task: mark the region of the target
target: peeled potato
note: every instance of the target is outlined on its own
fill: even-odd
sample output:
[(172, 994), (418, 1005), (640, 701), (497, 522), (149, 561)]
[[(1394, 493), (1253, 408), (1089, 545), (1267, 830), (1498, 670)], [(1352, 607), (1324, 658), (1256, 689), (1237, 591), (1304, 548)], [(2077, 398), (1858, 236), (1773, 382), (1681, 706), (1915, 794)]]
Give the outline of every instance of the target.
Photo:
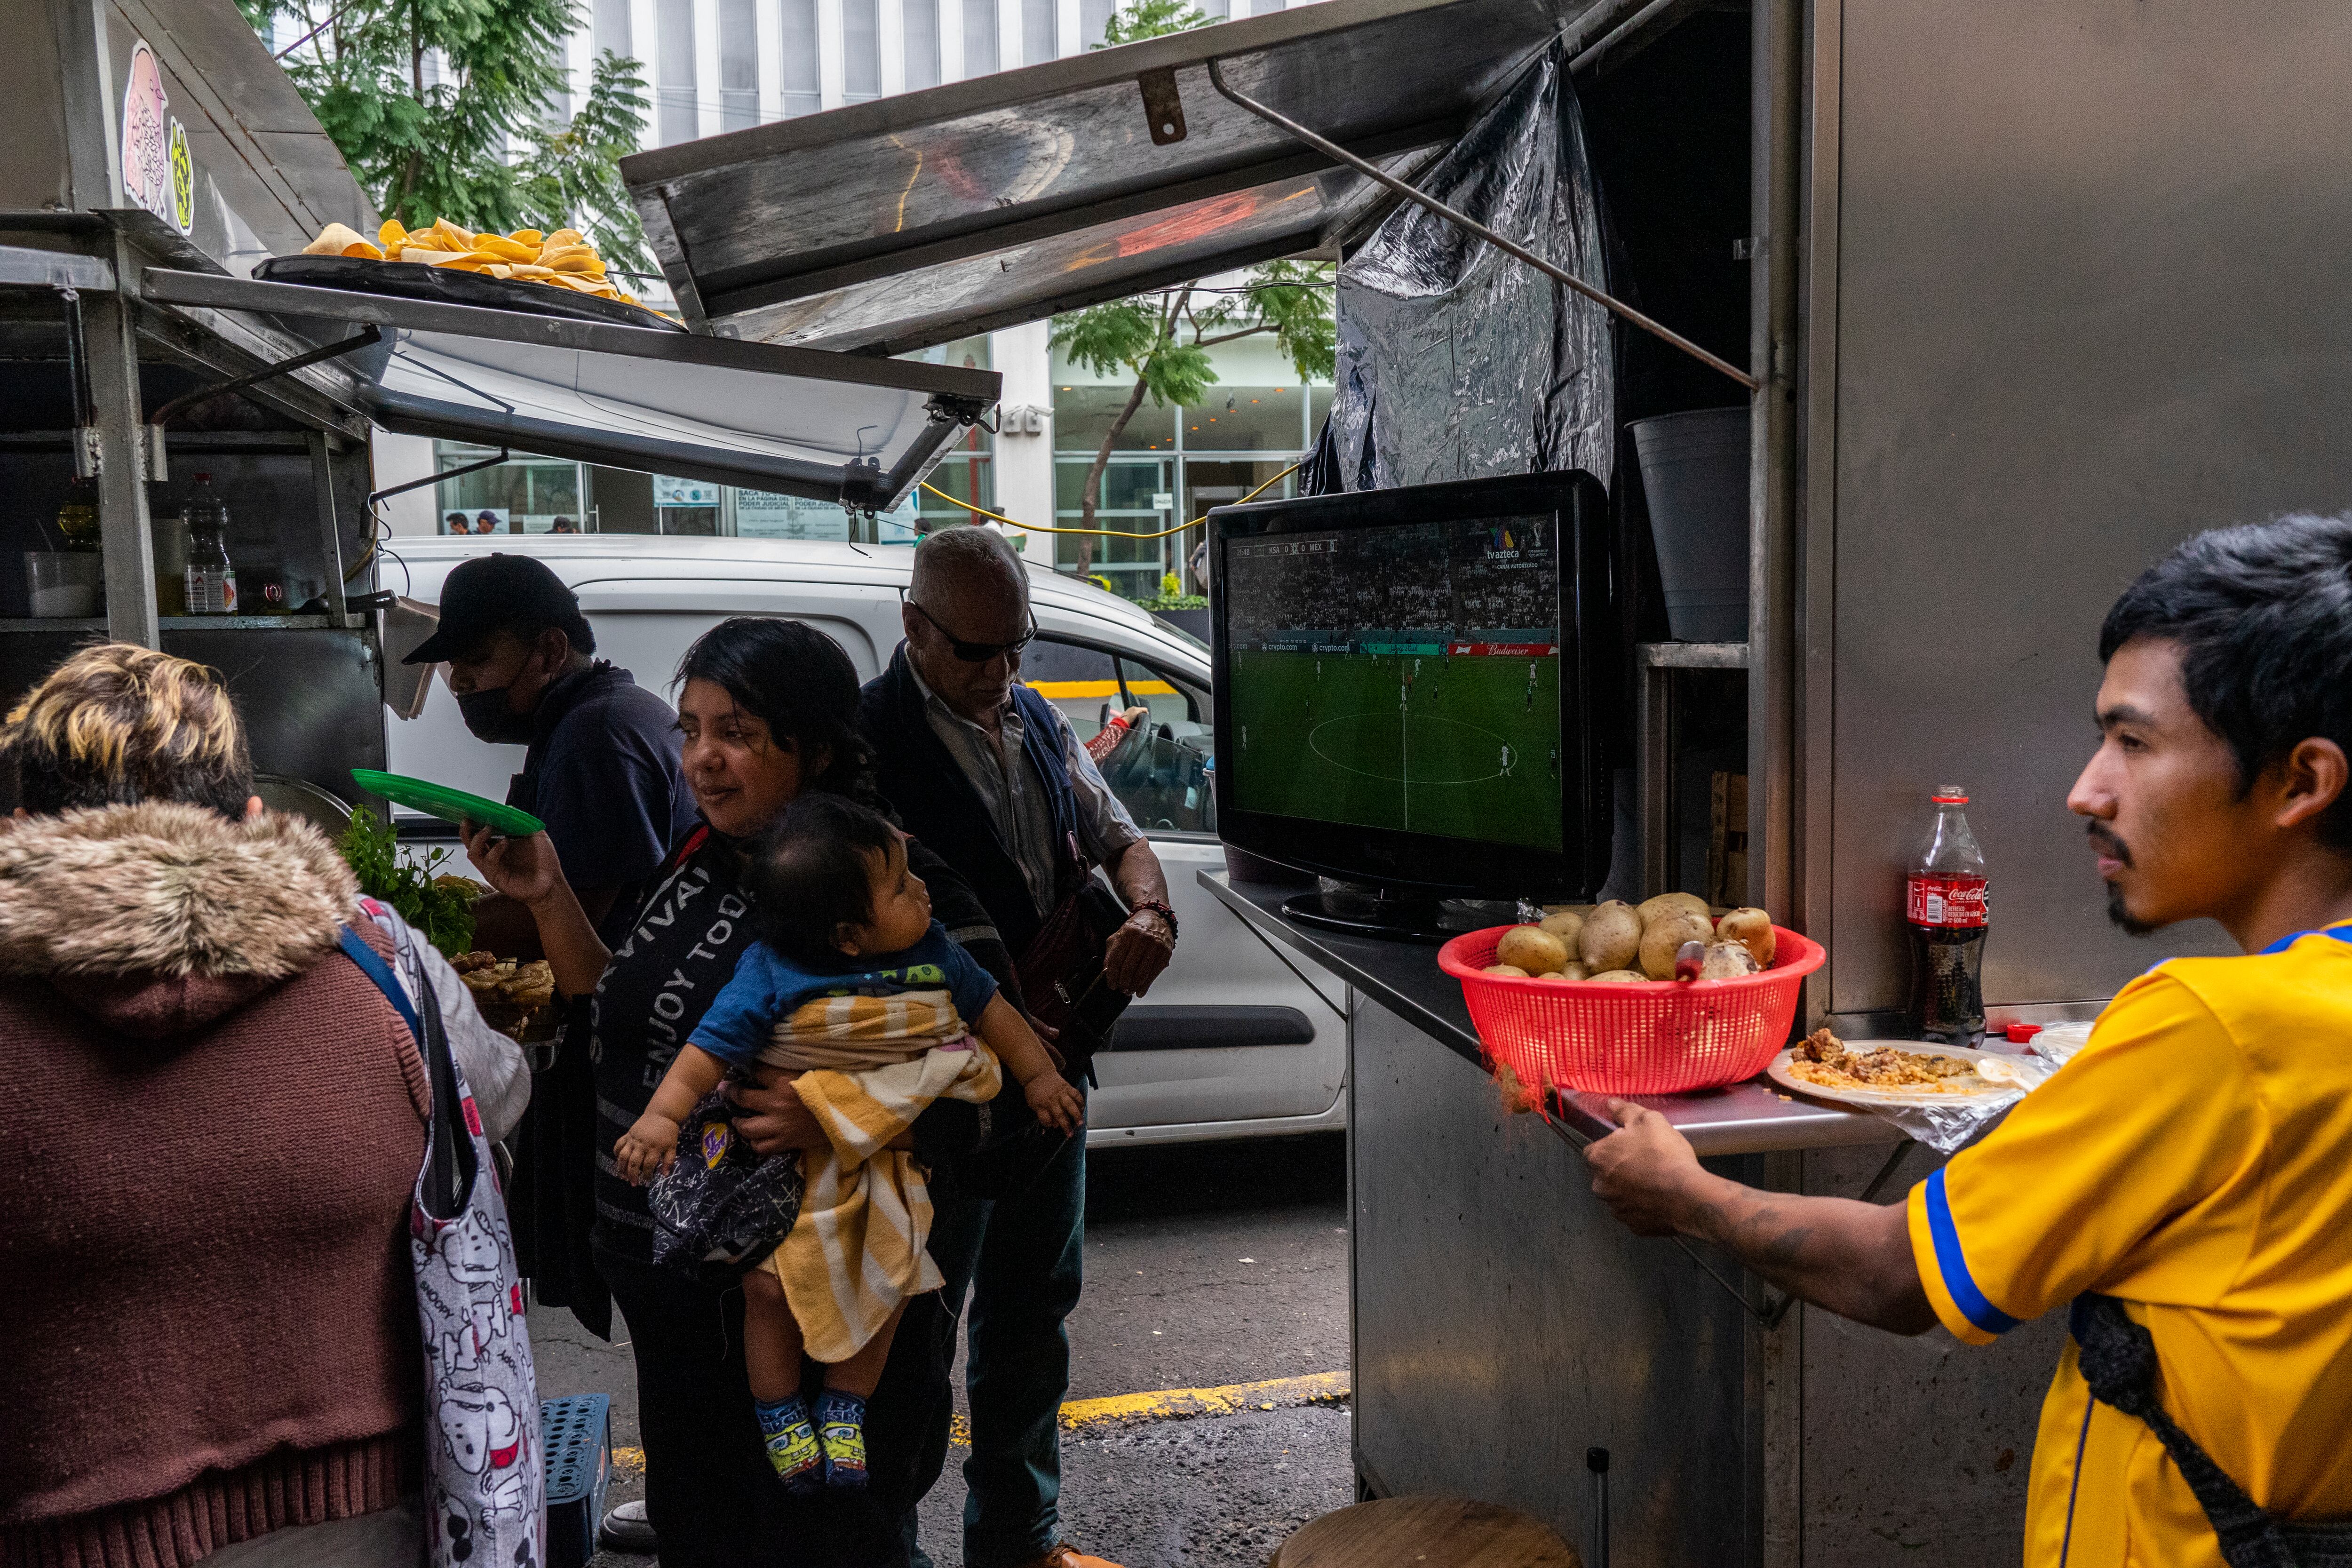
[(1639, 955), (1643, 929), (1641, 919), (1633, 907), (1614, 900), (1598, 906), (1584, 921), (1580, 939), (1580, 960), (1595, 973), (1628, 968)]
[(1708, 918), (1709, 911), (1705, 900), (1696, 895), (1685, 892), (1669, 892), (1648, 899), (1638, 906), (1637, 910), (1645, 926), (1667, 910), (1680, 910), (1702, 918)]
[(1559, 971), (1569, 960), (1569, 951), (1559, 937), (1537, 926), (1521, 925), (1505, 932), (1497, 946), (1496, 956), (1497, 963), (1517, 966), (1531, 975)]
[(1584, 918), (1580, 912), (1566, 910), (1547, 913), (1539, 923), (1540, 929), (1558, 937), (1570, 955), (1580, 952)]
[(1677, 954), (1683, 943), (1695, 941), (1704, 944), (1714, 941), (1713, 924), (1703, 915), (1670, 906), (1645, 925), (1639, 946), (1640, 968), (1652, 980), (1667, 981), (1675, 978)]
[(1496, 963), (1486, 967), (1483, 973), (1497, 976), (1528, 978), (1528, 972), (1513, 964)]
[(1639, 972), (1628, 969), (1620, 969), (1593, 974), (1589, 978), (1594, 984), (1646, 984), (1647, 977)]
[(1756, 973), (1761, 967), (1746, 946), (1735, 941), (1724, 941), (1707, 946), (1699, 978), (1703, 980), (1718, 980), (1740, 977)]
[(1754, 907), (1733, 910), (1717, 922), (1717, 934), (1719, 940), (1738, 942), (1752, 955), (1759, 968), (1770, 967), (1777, 950), (1777, 936), (1769, 914)]

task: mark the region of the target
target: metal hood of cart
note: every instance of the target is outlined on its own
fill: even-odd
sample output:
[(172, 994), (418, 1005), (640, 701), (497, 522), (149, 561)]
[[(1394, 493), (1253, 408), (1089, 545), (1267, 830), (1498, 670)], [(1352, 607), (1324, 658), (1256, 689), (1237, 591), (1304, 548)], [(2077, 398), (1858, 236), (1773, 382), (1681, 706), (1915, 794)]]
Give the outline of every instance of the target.
[(694, 334), (182, 271), (149, 271), (143, 289), (149, 300), (232, 322), (279, 358), (377, 327), (386, 342), (352, 355), (341, 382), (357, 410), (385, 429), (887, 510), (905, 497), (961, 427), (996, 401), (1000, 379), (994, 373), (720, 340)]
[(1322, 0), (1319, 4), (1103, 50), (637, 154), (621, 167), (672, 289), (696, 329), (734, 338), (878, 354), (898, 353), (1276, 257), (1337, 254), (1376, 222), (1392, 198), (1366, 178), (1288, 138), (1217, 94), (1206, 67), (1217, 59), (1230, 85), (1407, 179), (1443, 152), (1538, 49), (1615, 7), (1594, 0)]

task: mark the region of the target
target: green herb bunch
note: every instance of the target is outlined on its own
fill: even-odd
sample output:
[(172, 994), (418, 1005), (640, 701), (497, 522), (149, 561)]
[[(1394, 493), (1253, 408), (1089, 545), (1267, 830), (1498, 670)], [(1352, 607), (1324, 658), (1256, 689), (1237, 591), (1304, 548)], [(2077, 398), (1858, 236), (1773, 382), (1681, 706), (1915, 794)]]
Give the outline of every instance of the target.
[(362, 893), (392, 908), (447, 957), (454, 958), (470, 950), (475, 929), (471, 898), (454, 888), (437, 883), (435, 879), (454, 855), (446, 848), (434, 848), (418, 860), (403, 858), (394, 827), (366, 806), (357, 806), (340, 841), (340, 850), (357, 878)]

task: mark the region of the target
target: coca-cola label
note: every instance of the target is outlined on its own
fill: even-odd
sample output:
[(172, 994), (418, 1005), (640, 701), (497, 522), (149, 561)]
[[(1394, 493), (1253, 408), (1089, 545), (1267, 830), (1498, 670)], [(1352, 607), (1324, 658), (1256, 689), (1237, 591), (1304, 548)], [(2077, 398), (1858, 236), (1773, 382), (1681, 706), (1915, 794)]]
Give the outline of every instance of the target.
[(1964, 873), (1914, 873), (1906, 881), (1906, 917), (1911, 923), (1923, 926), (1961, 928), (1984, 927), (1988, 922), (1988, 879), (1982, 876)]

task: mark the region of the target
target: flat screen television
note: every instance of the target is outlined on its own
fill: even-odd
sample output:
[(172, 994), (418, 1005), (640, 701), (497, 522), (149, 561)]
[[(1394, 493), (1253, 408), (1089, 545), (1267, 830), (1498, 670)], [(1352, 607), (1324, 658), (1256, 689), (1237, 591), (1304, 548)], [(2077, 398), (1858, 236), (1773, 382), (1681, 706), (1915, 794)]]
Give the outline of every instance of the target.
[(1535, 896), (1572, 901), (1591, 897), (1608, 875), (1613, 823), (1607, 755), (1623, 658), (1615, 608), (1605, 490), (1586, 472), (1566, 471), (1232, 506), (1211, 511), (1215, 784), (1219, 837), (1252, 856), (1370, 888), (1390, 900)]

